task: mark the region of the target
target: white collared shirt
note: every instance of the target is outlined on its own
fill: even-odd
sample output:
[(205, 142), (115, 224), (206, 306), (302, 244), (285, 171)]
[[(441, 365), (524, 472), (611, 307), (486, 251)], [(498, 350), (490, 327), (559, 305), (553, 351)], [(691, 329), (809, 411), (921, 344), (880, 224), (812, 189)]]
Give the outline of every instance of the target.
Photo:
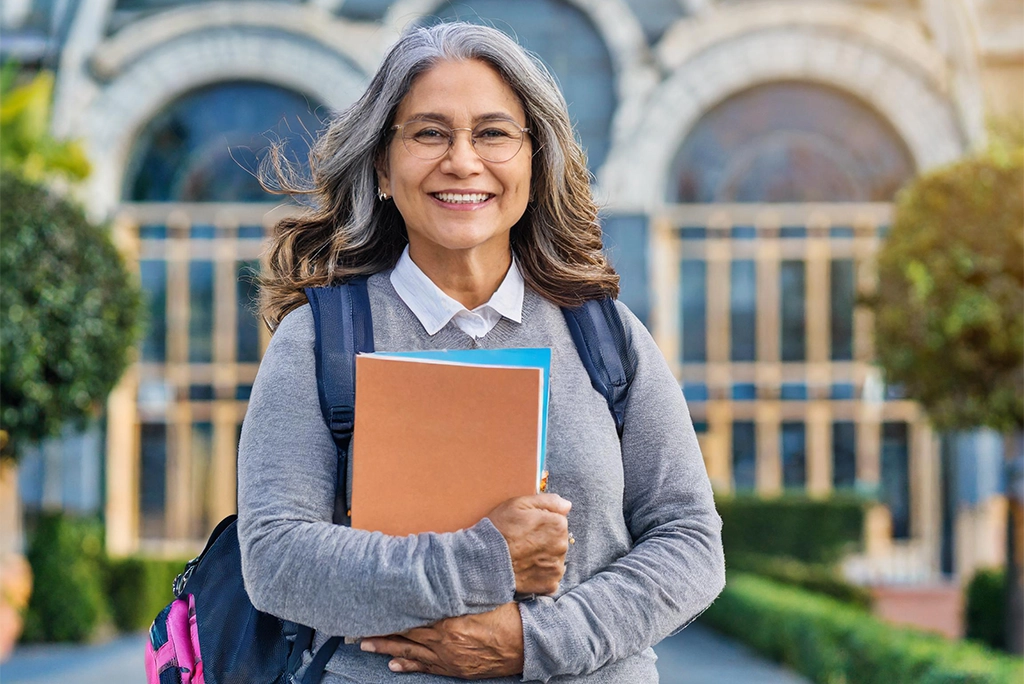
[(462, 330), (475, 339), (479, 339), (491, 331), (502, 317), (521, 323), (525, 284), (514, 257), (505, 277), (488, 302), (471, 311), (441, 290), (411, 259), (408, 244), (390, 275), (391, 282), (399, 296), (419, 320), (428, 334), (433, 336), (452, 320)]

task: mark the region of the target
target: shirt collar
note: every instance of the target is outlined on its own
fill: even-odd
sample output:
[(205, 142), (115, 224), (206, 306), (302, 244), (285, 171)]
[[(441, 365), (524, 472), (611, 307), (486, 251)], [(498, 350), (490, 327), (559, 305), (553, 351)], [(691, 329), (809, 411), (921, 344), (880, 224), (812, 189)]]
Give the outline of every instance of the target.
[[(441, 330), (459, 312), (466, 311), (466, 307), (442, 291), (410, 258), (408, 244), (390, 275), (391, 282), (399, 296), (419, 320), (428, 334), (432, 336)], [(500, 315), (521, 324), (525, 285), (514, 256), (511, 265), (503, 280), (489, 301), (473, 310), (478, 311), (488, 307)]]

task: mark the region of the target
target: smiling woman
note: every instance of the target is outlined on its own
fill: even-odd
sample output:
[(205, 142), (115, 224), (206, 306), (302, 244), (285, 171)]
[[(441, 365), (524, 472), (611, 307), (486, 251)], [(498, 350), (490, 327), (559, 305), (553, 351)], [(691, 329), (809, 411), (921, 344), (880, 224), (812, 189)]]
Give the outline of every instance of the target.
[[(239, 538), (246, 589), (257, 609), (315, 629), (314, 650), (333, 636), (353, 636), (328, 661), (324, 682), (393, 682), (410, 672), (424, 673), (422, 681), (485, 679), (506, 684), (523, 680), (648, 684), (658, 680), (653, 645), (707, 608), (725, 583), (720, 526), (693, 427), (678, 385), (646, 329), (622, 303), (606, 303), (622, 322), (622, 350), (635, 370), (620, 431), (603, 394), (593, 387), (561, 308), (618, 296), (618, 277), (605, 258), (584, 156), (572, 132), (564, 99), (544, 67), (498, 30), (462, 23), (412, 29), (392, 48), (362, 98), (330, 124), (311, 154), (312, 181), (300, 186), (277, 154), (263, 179), (281, 191), (311, 195), (315, 207), (306, 215), (277, 225), (263, 270), (262, 311), (274, 333), (253, 388), (239, 447)], [(377, 351), (539, 347), (552, 348), (546, 461), (549, 493), (509, 499), (471, 527), (452, 533), (394, 537), (350, 528), (335, 506), (337, 454), (318, 402), (313, 315), (302, 288), (333, 284), (365, 275)]]

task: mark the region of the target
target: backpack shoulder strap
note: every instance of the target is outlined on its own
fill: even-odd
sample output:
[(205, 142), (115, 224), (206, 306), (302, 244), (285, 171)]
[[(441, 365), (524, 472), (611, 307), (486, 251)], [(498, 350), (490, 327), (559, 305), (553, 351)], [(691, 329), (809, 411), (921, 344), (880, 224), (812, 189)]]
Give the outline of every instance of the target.
[(585, 301), (581, 306), (571, 308), (563, 307), (562, 311), (582, 361), (591, 379), (593, 387), (603, 395), (615, 420), (617, 430), (620, 438), (623, 430), (625, 409), (629, 389), (636, 370), (636, 360), (630, 349), (624, 326), (613, 299), (607, 297)]
[(310, 303), (314, 319), (316, 372), (319, 399), (324, 419), (330, 430), (336, 446), (338, 462), (335, 521), (347, 521), (347, 490), (348, 450), (354, 426), (355, 386), (355, 355), (374, 351), (372, 321), (365, 277), (358, 277), (339, 285), (319, 288), (306, 288), (305, 292)]
[[(349, 521), (347, 496), (348, 450), (353, 435), (355, 395), (355, 356), (374, 351), (372, 320), (365, 277), (358, 277), (336, 286), (304, 289), (313, 312), (315, 331), (315, 360), (318, 394), (324, 420), (330, 429), (337, 453), (337, 474), (334, 521), (344, 523)], [(317, 650), (302, 679), (302, 684), (319, 683), (327, 663), (340, 645), (341, 637), (333, 636)], [(288, 673), (295, 673), (301, 665), (303, 653), (312, 647), (313, 629), (303, 625), (294, 625), (295, 636), (287, 668)]]

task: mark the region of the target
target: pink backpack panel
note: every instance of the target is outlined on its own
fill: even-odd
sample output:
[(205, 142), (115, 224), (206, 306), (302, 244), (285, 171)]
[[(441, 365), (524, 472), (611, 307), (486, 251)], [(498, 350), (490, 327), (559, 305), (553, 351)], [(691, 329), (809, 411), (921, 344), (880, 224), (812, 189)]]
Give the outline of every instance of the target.
[(147, 684), (205, 684), (199, 640), (194, 595), (190, 595), (173, 601), (158, 615), (150, 629), (150, 637), (146, 650), (145, 663)]

